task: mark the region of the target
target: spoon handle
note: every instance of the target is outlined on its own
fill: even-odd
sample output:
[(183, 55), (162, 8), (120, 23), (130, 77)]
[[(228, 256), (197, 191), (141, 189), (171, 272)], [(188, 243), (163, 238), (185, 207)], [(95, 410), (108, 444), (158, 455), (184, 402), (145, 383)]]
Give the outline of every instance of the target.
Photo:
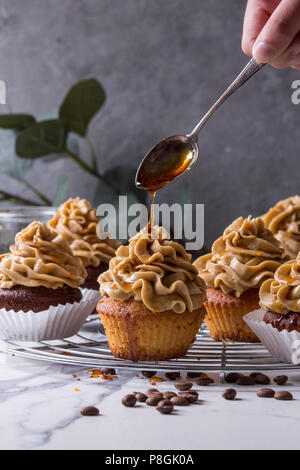
[(187, 137), (197, 139), (200, 132), (203, 127), (208, 120), (221, 105), (236, 91), (266, 64), (258, 64), (253, 57), (241, 72), (231, 84), (204, 116), (201, 120), (193, 130)]

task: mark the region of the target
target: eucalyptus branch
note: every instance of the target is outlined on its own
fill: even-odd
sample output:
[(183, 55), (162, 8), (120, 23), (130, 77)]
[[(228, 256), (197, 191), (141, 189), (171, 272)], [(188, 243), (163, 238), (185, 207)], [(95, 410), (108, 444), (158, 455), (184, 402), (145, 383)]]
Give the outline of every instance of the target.
[(24, 205), (39, 206), (40, 206), (40, 204), (34, 201), (27, 199), (24, 198), (18, 195), (12, 194), (0, 189), (0, 195), (3, 197), (0, 199), (5, 200), (9, 200), (13, 202), (18, 202)]
[[(95, 149), (92, 143), (87, 136), (88, 127), (91, 120), (102, 107), (106, 98), (105, 92), (101, 84), (94, 78), (90, 78), (76, 83), (68, 92), (59, 108), (59, 117), (56, 119), (49, 119), (37, 122), (33, 115), (21, 114), (0, 115), (0, 128), (13, 129), (19, 131), (16, 138), (16, 143), (15, 147), (17, 156), (26, 159), (35, 159), (44, 157), (48, 155), (64, 154), (70, 158), (85, 171), (99, 180), (118, 195), (121, 192), (102, 174), (99, 171)], [(67, 148), (66, 145), (69, 133), (74, 133), (85, 139), (89, 147), (90, 153), (90, 162), (86, 163), (82, 158)], [(51, 201), (46, 196), (27, 181), (23, 180), (24, 184), (41, 200), (43, 204), (51, 205)]]
[(51, 204), (53, 203), (36, 188), (30, 183), (27, 180), (23, 179), (22, 180), (22, 181), (25, 185), (28, 188), (44, 203), (49, 206), (53, 205)]
[(120, 194), (120, 191), (114, 186), (101, 174), (97, 171), (91, 167), (79, 157), (75, 154), (74, 153), (67, 149), (66, 154), (82, 168), (87, 172), (97, 178), (108, 187), (117, 194)]

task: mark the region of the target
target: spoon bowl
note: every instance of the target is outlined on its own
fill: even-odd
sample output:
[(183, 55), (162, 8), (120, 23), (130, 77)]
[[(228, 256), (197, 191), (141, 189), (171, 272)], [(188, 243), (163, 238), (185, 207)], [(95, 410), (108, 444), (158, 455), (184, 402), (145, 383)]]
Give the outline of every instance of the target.
[(169, 137), (163, 140), (147, 153), (140, 165), (137, 171), (136, 178), (136, 187), (151, 191), (156, 191), (164, 186), (186, 171), (190, 169), (196, 161), (198, 156), (198, 146), (196, 140), (191, 137), (183, 135), (179, 135)]
[(203, 127), (209, 119), (222, 104), (236, 91), (266, 64), (258, 64), (253, 57), (236, 78), (204, 116), (190, 134), (186, 135), (179, 135), (166, 138), (154, 147), (145, 157), (139, 167), (136, 176), (136, 187), (145, 189), (154, 193), (155, 192), (192, 167), (198, 158), (198, 145), (197, 143), (199, 135)]

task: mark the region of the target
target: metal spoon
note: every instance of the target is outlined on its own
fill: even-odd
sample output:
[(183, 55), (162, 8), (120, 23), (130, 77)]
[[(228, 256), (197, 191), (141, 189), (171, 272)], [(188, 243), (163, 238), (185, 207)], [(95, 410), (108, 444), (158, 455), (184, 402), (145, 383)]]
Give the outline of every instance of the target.
[(138, 168), (136, 176), (136, 186), (145, 189), (152, 191), (156, 191), (184, 172), (191, 169), (197, 160), (199, 151), (197, 142), (199, 134), (208, 120), (221, 105), (236, 91), (257, 72), (266, 64), (258, 64), (253, 57), (233, 82), (203, 117), (190, 134), (186, 135), (179, 135), (166, 138), (154, 147), (145, 157)]

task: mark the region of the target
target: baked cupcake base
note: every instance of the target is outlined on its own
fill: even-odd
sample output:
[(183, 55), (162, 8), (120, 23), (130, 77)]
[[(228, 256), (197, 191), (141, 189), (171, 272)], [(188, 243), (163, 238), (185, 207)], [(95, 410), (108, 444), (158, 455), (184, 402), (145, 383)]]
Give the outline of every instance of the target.
[(300, 312), (298, 313), (291, 312), (285, 315), (278, 314), (270, 311), (265, 312), (263, 320), (266, 324), (270, 324), (274, 328), (275, 328), (279, 331), (283, 331), (285, 330), (289, 332), (296, 331), (300, 334)]
[(104, 296), (99, 302), (97, 306), (97, 310), (103, 323), (111, 351), (115, 357), (136, 361), (152, 361), (167, 360), (185, 355), (193, 342), (206, 314), (204, 307), (195, 311), (178, 314), (171, 311), (159, 312), (152, 312), (141, 302), (133, 300), (125, 302), (120, 302)]
[(74, 288), (67, 286), (55, 289), (47, 288), (42, 286), (34, 287), (29, 287), (20, 285), (16, 285), (10, 289), (0, 289), (0, 309), (3, 308), (6, 310), (14, 310), (15, 312), (22, 311), (26, 312), (30, 311), (37, 312), (43, 311), (47, 309), (51, 306), (63, 305), (69, 303), (79, 302), (82, 298), (82, 294), (79, 288)]
[(207, 313), (205, 321), (211, 336), (215, 341), (241, 342), (258, 343), (260, 341), (243, 319), (246, 314), (259, 308), (259, 290), (255, 289), (247, 290), (239, 299), (232, 294), (224, 294), (221, 289), (207, 289), (207, 302), (204, 303)]
[[(28, 310), (30, 296), (24, 296), (24, 306), (25, 310), (20, 310), (19, 306), (17, 311), (13, 309), (8, 310), (0, 306), (0, 338), (8, 340), (37, 342), (36, 341), (60, 339), (72, 336), (78, 332), (84, 323), (94, 306), (94, 299), (92, 295), (93, 291), (89, 291), (90, 295), (86, 294), (84, 299), (79, 289), (73, 289), (78, 290), (79, 296), (79, 300), (71, 303), (66, 302), (48, 306), (44, 311)], [(8, 307), (7, 303), (9, 296), (3, 297), (2, 292), (2, 306), (4, 297), (6, 302), (6, 307)], [(51, 289), (55, 298), (55, 289)], [(39, 288), (27, 288), (25, 289), (41, 289)], [(30, 294), (38, 292), (34, 290)]]
[(98, 277), (104, 272), (108, 269), (108, 265), (104, 263), (101, 263), (100, 266), (96, 267), (90, 266), (86, 267), (86, 272), (87, 270), (88, 275), (83, 285), (81, 285), (82, 288), (91, 289), (95, 290), (99, 292), (99, 288)]
[[(245, 320), (249, 326), (256, 334), (260, 339), (263, 344), (268, 350), (274, 358), (281, 362), (288, 363), (296, 365), (300, 365), (300, 333), (296, 329), (291, 331), (286, 322), (285, 325), (288, 328), (283, 328), (283, 323), (281, 323), (280, 329), (270, 323), (266, 323), (265, 319), (266, 313), (263, 309), (259, 309), (250, 313), (245, 316)], [(278, 315), (278, 322), (283, 315)], [(298, 314), (291, 314), (299, 316), (298, 322), (300, 318), (300, 313)], [(273, 319), (275, 314), (271, 314)]]

